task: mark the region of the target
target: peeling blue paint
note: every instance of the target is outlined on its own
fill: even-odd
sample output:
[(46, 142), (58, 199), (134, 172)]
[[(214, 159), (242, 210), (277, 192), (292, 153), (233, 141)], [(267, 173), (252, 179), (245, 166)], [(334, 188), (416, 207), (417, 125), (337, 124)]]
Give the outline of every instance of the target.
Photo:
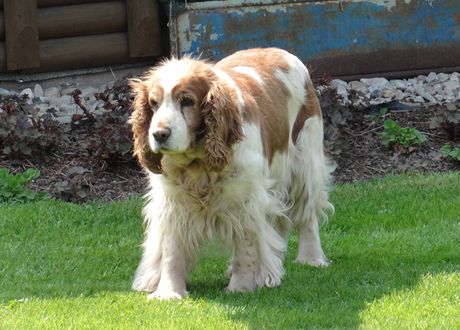
[[(383, 5), (376, 1), (361, 1), (344, 0), (342, 8), (337, 1), (278, 3), (239, 7), (224, 8), (196, 9), (192, 7), (177, 16), (179, 24), (177, 29), (178, 53), (200, 55), (207, 58), (219, 59), (237, 50), (246, 48), (275, 46), (289, 50), (305, 60), (327, 56), (337, 56), (358, 53), (374, 52), (380, 49), (413, 49), (450, 44), (460, 44), (460, 0), (397, 0), (394, 6)], [(185, 41), (185, 35), (189, 35), (190, 39)]]
[[(395, 47), (408, 44), (419, 45), (430, 45), (434, 42), (459, 41), (460, 27), (453, 22), (452, 8), (440, 5), (443, 1), (434, 1), (438, 3), (431, 5), (429, 1), (419, 1), (416, 10), (412, 11), (410, 16), (403, 20), (397, 13), (391, 14), (386, 7), (368, 2), (349, 3), (345, 7), (344, 12), (340, 12), (337, 7), (325, 4), (305, 5), (294, 4), (286, 8), (286, 12), (279, 10), (273, 13), (262, 9), (255, 12), (245, 13), (243, 8), (240, 13), (230, 13), (225, 10), (211, 12), (194, 12), (193, 22), (200, 21), (200, 26), (210, 30), (195, 31), (205, 35), (213, 34), (219, 36), (216, 40), (194, 39), (190, 49), (182, 49), (181, 53), (189, 53), (198, 54), (205, 40), (216, 52), (221, 44), (234, 44), (241, 48), (259, 46), (263, 47), (270, 46), (287, 47), (288, 41), (282, 37), (293, 33), (293, 27), (288, 19), (301, 11), (306, 20), (298, 23), (303, 27), (303, 31), (296, 31), (295, 39), (299, 41), (300, 51), (308, 56), (335, 50), (345, 51), (355, 47), (380, 47), (385, 44)], [(250, 26), (250, 21), (260, 21), (265, 16), (270, 16), (272, 24), (263, 26)], [(225, 25), (237, 26), (241, 22), (244, 26), (248, 26), (252, 28), (239, 31), (225, 29)], [(433, 17), (435, 24), (434, 28), (427, 27), (426, 22), (429, 17)]]

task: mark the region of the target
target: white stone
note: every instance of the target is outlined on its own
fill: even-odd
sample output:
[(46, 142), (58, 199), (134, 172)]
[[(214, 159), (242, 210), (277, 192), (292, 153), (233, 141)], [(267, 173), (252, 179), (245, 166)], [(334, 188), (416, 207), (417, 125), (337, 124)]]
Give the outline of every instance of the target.
[(345, 86), (341, 85), (339, 85), (336, 90), (337, 94), (343, 98), (343, 100), (345, 103), (346, 105), (348, 102), (348, 92)]
[(72, 121), (72, 116), (70, 115), (66, 115), (62, 116), (59, 116), (54, 119), (61, 124), (70, 124)]
[(429, 83), (431, 83), (437, 80), (437, 74), (434, 72), (430, 72), (428, 76), (426, 77), (426, 81)]
[(67, 105), (74, 104), (73, 99), (70, 95), (64, 95), (60, 97), (57, 97), (49, 98), (50, 104), (52, 106), (59, 107), (63, 105)]
[(436, 103), (434, 104), (438, 103), (437, 101), (431, 94), (424, 92), (424, 93), (419, 96), (421, 96), (425, 99), (429, 101), (431, 103)]
[(444, 90), (449, 94), (453, 94), (453, 93), (456, 89), (460, 88), (460, 82), (458, 81), (452, 80), (448, 80), (443, 83)]
[(420, 82), (425, 82), (427, 77), (423, 75), (418, 75), (415, 79)]
[(44, 97), (44, 92), (41, 86), (42, 85), (36, 84), (34, 87), (34, 96), (40, 98), (40, 97)]
[(22, 96), (27, 95), (27, 96), (31, 101), (34, 97), (34, 94), (32, 90), (29, 88), (25, 88), (27, 89), (22, 90), (19, 95), (20, 96)]
[(390, 99), (396, 96), (395, 92), (393, 90), (386, 88), (384, 88), (382, 92), (382, 97), (386, 98), (390, 98)]
[(59, 110), (61, 114), (73, 114), (77, 113), (78, 108), (79, 109), (77, 105), (73, 104), (62, 104), (59, 106)]
[(92, 87), (88, 87), (86, 88), (81, 90), (82, 92), (81, 96), (86, 99), (91, 98), (89, 97), (94, 96), (94, 94), (99, 92), (98, 90)]
[(9, 90), (2, 88), (0, 88), (0, 96), (7, 96), (11, 95), (11, 92)]
[(334, 88), (335, 88), (338, 95), (342, 97), (342, 101), (344, 104), (348, 104), (348, 93), (347, 86), (348, 84), (344, 81), (339, 79), (335, 79), (333, 80), (332, 80), (330, 85)]
[(51, 87), (44, 90), (44, 96), (45, 96), (49, 99), (56, 98), (61, 96), (59, 88), (55, 87)]
[(406, 89), (407, 85), (407, 83), (406, 81), (397, 79), (398, 80), (391, 80), (390, 83), (393, 86), (398, 89), (402, 89), (400, 90)]
[(61, 93), (63, 95), (70, 95), (78, 88), (76, 87), (68, 87), (63, 89), (62, 88)]
[(408, 86), (405, 91), (410, 94), (415, 92), (415, 88), (412, 84), (411, 86)]
[(390, 82), (385, 78), (363, 78), (359, 81), (369, 86), (379, 87), (377, 86), (379, 86), (383, 88), (385, 86)]
[(435, 96), (434, 94), (434, 98), (438, 101), (440, 102), (444, 100), (444, 96), (440, 94), (436, 94)]
[(459, 81), (459, 76), (454, 75), (452, 74), (449, 79), (449, 80), (454, 81)]
[(437, 92), (437, 89), (432, 86), (425, 86), (425, 92), (429, 93), (429, 94), (433, 95), (437, 94), (438, 90)]
[(439, 82), (443, 82), (449, 79), (450, 75), (449, 77), (449, 74), (443, 73), (439, 73), (438, 76), (438, 80)]
[(44, 103), (49, 104), (49, 101), (47, 97), (41, 96), (43, 97), (39, 97), (40, 103)]
[(367, 85), (359, 81), (352, 81), (348, 83), (348, 87), (350, 90), (354, 90), (358, 92), (363, 95), (367, 93), (368, 90)]

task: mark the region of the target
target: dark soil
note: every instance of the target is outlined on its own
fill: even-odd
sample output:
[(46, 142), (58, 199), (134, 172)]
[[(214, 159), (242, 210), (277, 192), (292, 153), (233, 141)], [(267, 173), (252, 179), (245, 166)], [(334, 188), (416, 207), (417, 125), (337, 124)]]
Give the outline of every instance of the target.
[[(350, 182), (384, 176), (391, 173), (399, 173), (419, 171), (424, 172), (438, 172), (460, 170), (459, 162), (455, 162), (442, 157), (440, 150), (447, 143), (453, 144), (447, 130), (440, 128), (430, 129), (431, 119), (439, 113), (441, 106), (422, 107), (418, 106), (409, 111), (394, 111), (377, 120), (369, 109), (364, 109), (360, 111), (353, 111), (347, 126), (340, 129), (342, 133), (341, 142), (342, 149), (340, 154), (333, 157), (337, 163), (337, 169), (335, 173), (336, 182)], [(422, 145), (410, 150), (400, 150), (384, 145), (378, 134), (383, 130), (383, 120), (388, 118), (395, 121), (403, 127), (415, 127), (427, 137), (427, 142)]]
[[(326, 149), (338, 166), (334, 174), (336, 183), (357, 181), (384, 176), (391, 173), (399, 173), (417, 171), (448, 171), (460, 169), (459, 162), (455, 162), (442, 157), (439, 149), (448, 142), (452, 146), (459, 145), (458, 126), (443, 126), (442, 120), (438, 120), (438, 124), (433, 124), (433, 118), (440, 119), (447, 110), (442, 106), (413, 106), (406, 110), (400, 110), (397, 105), (383, 105), (366, 109), (352, 109), (338, 105), (334, 92), (322, 96), (321, 101), (325, 119)], [(15, 173), (29, 167), (35, 167), (41, 171), (41, 175), (33, 184), (34, 189), (44, 191), (57, 198), (74, 202), (84, 202), (97, 199), (108, 201), (123, 199), (129, 196), (141, 194), (145, 191), (146, 183), (143, 172), (129, 153), (110, 154), (105, 148), (102, 152), (106, 156), (102, 158), (101, 151), (94, 145), (107, 137), (107, 127), (111, 127), (110, 138), (120, 135), (112, 118), (109, 124), (95, 125), (82, 120), (59, 130), (60, 138), (59, 147), (47, 152), (35, 153), (24, 157), (0, 156), (0, 167), (6, 167)], [(397, 146), (391, 147), (383, 144), (378, 134), (383, 130), (383, 121), (390, 118), (404, 127), (414, 127), (424, 133), (428, 141), (421, 146), (405, 150)], [(129, 114), (126, 108), (129, 101), (129, 96), (119, 98), (123, 114)], [(460, 112), (460, 102), (455, 105), (456, 112)], [(116, 104), (111, 103), (110, 107), (116, 110)], [(390, 110), (383, 115), (382, 108)], [(127, 87), (122, 84), (124, 93)], [(101, 134), (101, 127), (106, 130)]]

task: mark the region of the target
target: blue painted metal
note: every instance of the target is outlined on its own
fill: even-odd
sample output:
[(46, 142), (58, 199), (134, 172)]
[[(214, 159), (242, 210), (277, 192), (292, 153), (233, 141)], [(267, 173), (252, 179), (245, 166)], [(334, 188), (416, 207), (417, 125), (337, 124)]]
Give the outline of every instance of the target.
[(363, 0), (317, 1), (232, 0), (220, 1), (185, 3), (170, 2), (171, 17), (170, 24), (172, 53), (176, 55), (191, 54), (217, 60), (237, 50), (254, 47), (279, 47), (290, 51), (315, 67), (318, 74), (351, 75), (400, 71), (421, 70), (460, 66), (460, 0)]

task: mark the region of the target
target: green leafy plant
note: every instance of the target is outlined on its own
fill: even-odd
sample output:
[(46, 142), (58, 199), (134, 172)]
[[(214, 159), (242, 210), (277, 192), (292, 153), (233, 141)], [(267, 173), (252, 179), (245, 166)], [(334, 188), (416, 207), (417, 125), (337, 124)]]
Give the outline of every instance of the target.
[(441, 153), (443, 156), (443, 157), (460, 162), (460, 149), (459, 147), (455, 147), (451, 149), (449, 145), (447, 144), (441, 148)]
[(46, 194), (32, 191), (28, 186), (30, 182), (39, 177), (40, 173), (37, 169), (28, 169), (21, 173), (14, 174), (10, 173), (8, 169), (0, 168), (0, 202), (7, 202), (12, 201), (21, 202), (37, 200), (44, 199), (46, 196)]
[(424, 134), (414, 128), (402, 127), (393, 120), (388, 119), (384, 121), (384, 131), (378, 134), (381, 138), (383, 143), (390, 146), (395, 149), (400, 149), (401, 147), (406, 150), (413, 146), (423, 144), (427, 140)]

